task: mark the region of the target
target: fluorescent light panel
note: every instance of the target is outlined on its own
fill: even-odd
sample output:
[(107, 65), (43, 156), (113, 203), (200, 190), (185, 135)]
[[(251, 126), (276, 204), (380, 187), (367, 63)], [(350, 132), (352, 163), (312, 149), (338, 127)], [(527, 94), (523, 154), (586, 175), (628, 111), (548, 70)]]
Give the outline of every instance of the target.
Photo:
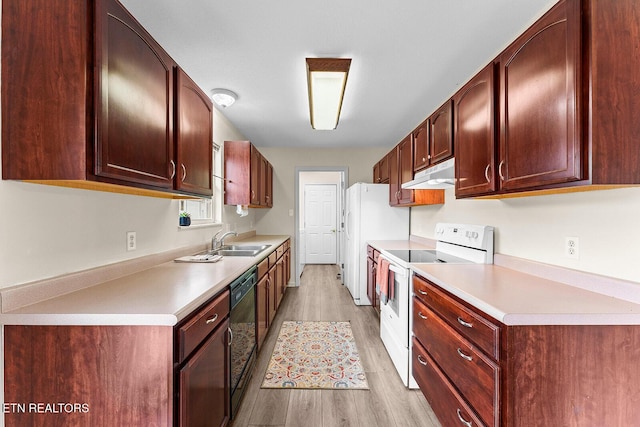
[(320, 130), (332, 130), (336, 128), (338, 123), (351, 59), (339, 58), (306, 58), (309, 101), (311, 125), (313, 129)]

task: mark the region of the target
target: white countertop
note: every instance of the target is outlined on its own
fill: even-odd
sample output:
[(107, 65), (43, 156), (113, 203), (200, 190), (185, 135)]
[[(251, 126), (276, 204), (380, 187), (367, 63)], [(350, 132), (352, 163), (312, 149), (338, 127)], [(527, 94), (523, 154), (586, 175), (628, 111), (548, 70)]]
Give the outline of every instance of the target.
[[(640, 304), (589, 290), (497, 265), (471, 264), (441, 264), (409, 263), (408, 268), (501, 322), (508, 325), (640, 325)], [(414, 242), (405, 241), (403, 246), (402, 241), (373, 241), (368, 243), (384, 254), (385, 250), (408, 249), (423, 249)], [(571, 270), (566, 274), (571, 275)]]
[(241, 274), (264, 259), (290, 236), (256, 236), (233, 242), (240, 244), (270, 244), (271, 247), (254, 257), (226, 257), (215, 263), (181, 263), (170, 261), (133, 274), (0, 314), (0, 323), (18, 325), (160, 325), (173, 326), (191, 312), (222, 290)]

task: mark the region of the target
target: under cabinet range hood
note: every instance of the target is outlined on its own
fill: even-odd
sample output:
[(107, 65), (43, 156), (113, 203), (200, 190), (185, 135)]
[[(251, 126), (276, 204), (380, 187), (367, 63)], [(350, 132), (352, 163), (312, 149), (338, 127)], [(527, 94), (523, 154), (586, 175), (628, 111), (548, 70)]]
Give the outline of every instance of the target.
[(454, 158), (450, 159), (423, 170), (415, 174), (414, 179), (400, 185), (404, 189), (445, 189), (452, 188), (455, 183), (455, 179)]

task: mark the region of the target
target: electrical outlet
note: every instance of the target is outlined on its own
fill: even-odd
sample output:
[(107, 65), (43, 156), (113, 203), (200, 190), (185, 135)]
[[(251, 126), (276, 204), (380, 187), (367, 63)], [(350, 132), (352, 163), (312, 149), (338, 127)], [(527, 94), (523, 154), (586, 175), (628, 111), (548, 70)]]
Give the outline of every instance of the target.
[(134, 231), (130, 231), (126, 233), (126, 239), (127, 251), (131, 251), (136, 250), (137, 245), (136, 236), (136, 232)]
[(565, 237), (565, 256), (569, 258), (575, 259), (579, 259), (579, 237)]

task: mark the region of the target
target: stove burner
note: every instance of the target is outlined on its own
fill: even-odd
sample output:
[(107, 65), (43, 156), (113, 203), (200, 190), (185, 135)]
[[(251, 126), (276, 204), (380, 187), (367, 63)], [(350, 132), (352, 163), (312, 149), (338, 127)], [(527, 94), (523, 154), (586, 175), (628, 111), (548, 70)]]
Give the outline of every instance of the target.
[(415, 263), (472, 263), (472, 261), (454, 256), (446, 253), (434, 250), (387, 250), (388, 253), (406, 262)]

